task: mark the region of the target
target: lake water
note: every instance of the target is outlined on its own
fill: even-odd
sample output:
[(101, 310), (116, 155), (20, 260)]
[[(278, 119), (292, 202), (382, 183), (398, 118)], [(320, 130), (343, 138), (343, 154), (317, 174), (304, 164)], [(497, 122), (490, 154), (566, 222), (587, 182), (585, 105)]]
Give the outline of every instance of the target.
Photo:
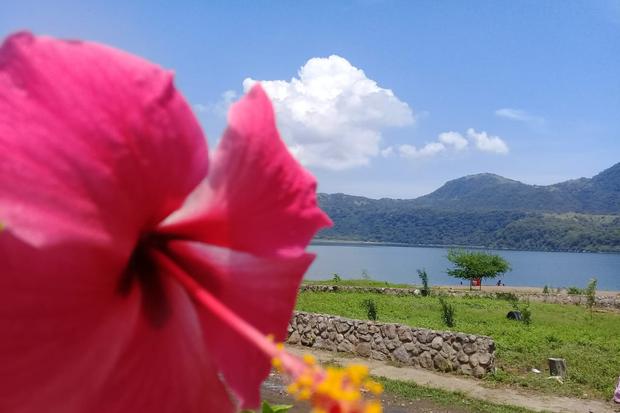
[[(451, 285), (458, 284), (460, 280), (447, 276), (446, 269), (451, 266), (446, 257), (448, 249), (437, 248), (344, 244), (312, 245), (308, 249), (318, 255), (306, 275), (306, 279), (320, 279), (331, 278), (335, 272), (344, 278), (361, 278), (363, 270), (373, 279), (392, 282), (419, 283), (416, 270), (425, 268), (433, 285)], [(585, 287), (591, 277), (598, 278), (598, 290), (620, 290), (620, 254), (607, 254), (489, 250), (502, 256), (512, 265), (512, 271), (500, 278), (506, 285), (541, 287), (545, 285), (556, 287), (565, 287), (572, 286)]]

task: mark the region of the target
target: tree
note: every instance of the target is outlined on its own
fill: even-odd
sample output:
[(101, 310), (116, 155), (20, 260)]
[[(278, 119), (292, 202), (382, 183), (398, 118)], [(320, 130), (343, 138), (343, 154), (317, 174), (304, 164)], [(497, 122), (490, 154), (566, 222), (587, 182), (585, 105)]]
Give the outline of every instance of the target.
[(428, 276), (425, 270), (425, 269), (420, 270), (419, 268), (417, 271), (418, 275), (422, 282), (423, 286), (422, 290), (421, 291), (422, 296), (426, 296), (430, 295), (430, 289), (429, 285)]
[(455, 267), (447, 270), (447, 273), (452, 276), (458, 278), (466, 279), (470, 281), (470, 290), (474, 280), (481, 280), (484, 278), (494, 278), (511, 270), (509, 263), (505, 259), (498, 255), (482, 252), (475, 252), (460, 250), (450, 250), (447, 257), (449, 261), (453, 263)]

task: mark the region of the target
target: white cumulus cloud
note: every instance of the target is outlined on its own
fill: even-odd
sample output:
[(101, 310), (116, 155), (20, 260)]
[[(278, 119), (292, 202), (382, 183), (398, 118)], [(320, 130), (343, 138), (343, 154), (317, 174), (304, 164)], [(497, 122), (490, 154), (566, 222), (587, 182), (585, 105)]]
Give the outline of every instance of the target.
[(468, 146), (468, 141), (461, 134), (457, 132), (450, 131), (448, 132), (444, 132), (439, 135), (438, 140), (442, 143), (447, 146), (452, 146), (455, 150), (460, 151), (464, 149)]
[[(305, 165), (339, 170), (368, 164), (371, 158), (379, 155), (383, 131), (389, 127), (401, 127), (414, 123), (413, 113), (408, 104), (398, 99), (391, 90), (380, 87), (377, 82), (367, 77), (364, 71), (351, 65), (347, 60), (339, 56), (333, 55), (327, 58), (312, 58), (299, 70), (297, 76), (288, 81), (284, 80), (267, 80), (259, 81), (273, 102), (277, 117), (278, 127), (291, 152)], [(243, 83), (244, 91), (248, 90), (257, 81), (248, 77)], [(388, 156), (389, 152), (381, 155)]]
[(460, 152), (468, 148), (470, 140), (478, 151), (492, 152), (500, 154), (504, 154), (508, 152), (508, 147), (502, 139), (496, 136), (490, 136), (484, 131), (478, 133), (473, 128), (469, 128), (466, 133), (467, 139), (461, 133), (452, 131), (440, 133), (435, 141), (425, 143), (421, 148), (410, 144), (405, 144), (393, 146), (389, 146), (381, 150), (381, 155), (385, 157), (389, 157), (396, 154), (402, 158), (409, 159), (413, 159), (430, 158), (443, 153)]
[(485, 131), (477, 132), (472, 128), (467, 129), (467, 135), (470, 140), (474, 142), (476, 146), (479, 150), (487, 152), (491, 152), (501, 154), (505, 154), (509, 152), (508, 146), (500, 137), (496, 136), (488, 135)]

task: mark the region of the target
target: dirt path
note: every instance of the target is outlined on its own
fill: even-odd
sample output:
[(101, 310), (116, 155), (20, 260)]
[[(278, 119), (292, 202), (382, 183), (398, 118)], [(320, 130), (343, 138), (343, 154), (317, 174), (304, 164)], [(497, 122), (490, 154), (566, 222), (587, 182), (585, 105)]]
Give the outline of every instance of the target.
[[(518, 406), (535, 411), (542, 411), (564, 413), (615, 413), (620, 412), (620, 406), (601, 401), (577, 399), (529, 393), (507, 388), (493, 389), (485, 387), (477, 380), (454, 375), (446, 374), (410, 367), (396, 367), (374, 360), (354, 358), (331, 352), (292, 346), (286, 346), (294, 354), (312, 353), (321, 363), (334, 362), (339, 364), (360, 363), (368, 365), (372, 375), (403, 381), (410, 381), (422, 386), (444, 390), (460, 392), (471, 398), (483, 400), (494, 403)], [(396, 413), (412, 411), (419, 411), (412, 408), (407, 410), (386, 410)], [(431, 411), (445, 411), (440, 408)]]

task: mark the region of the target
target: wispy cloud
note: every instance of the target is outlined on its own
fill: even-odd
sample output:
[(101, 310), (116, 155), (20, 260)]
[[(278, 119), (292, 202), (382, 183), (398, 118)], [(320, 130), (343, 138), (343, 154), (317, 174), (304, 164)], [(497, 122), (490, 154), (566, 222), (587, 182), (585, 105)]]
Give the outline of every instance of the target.
[(380, 151), (381, 155), (386, 158), (392, 156), (394, 153), (394, 147), (392, 146), (388, 146)]
[(515, 121), (522, 122), (534, 125), (539, 125), (544, 123), (545, 119), (542, 117), (533, 115), (523, 110), (511, 108), (502, 108), (495, 111), (495, 115), (499, 117)]
[(230, 107), (238, 97), (237, 91), (232, 90), (228, 90), (223, 92), (218, 101), (214, 103), (197, 103), (192, 106), (196, 114), (204, 114), (213, 115), (221, 117), (226, 117), (227, 114)]
[(398, 152), (401, 157), (408, 159), (412, 159), (425, 158), (432, 157), (446, 150), (445, 145), (439, 142), (431, 142), (426, 144), (422, 147), (418, 149), (414, 145), (405, 144), (398, 146)]

